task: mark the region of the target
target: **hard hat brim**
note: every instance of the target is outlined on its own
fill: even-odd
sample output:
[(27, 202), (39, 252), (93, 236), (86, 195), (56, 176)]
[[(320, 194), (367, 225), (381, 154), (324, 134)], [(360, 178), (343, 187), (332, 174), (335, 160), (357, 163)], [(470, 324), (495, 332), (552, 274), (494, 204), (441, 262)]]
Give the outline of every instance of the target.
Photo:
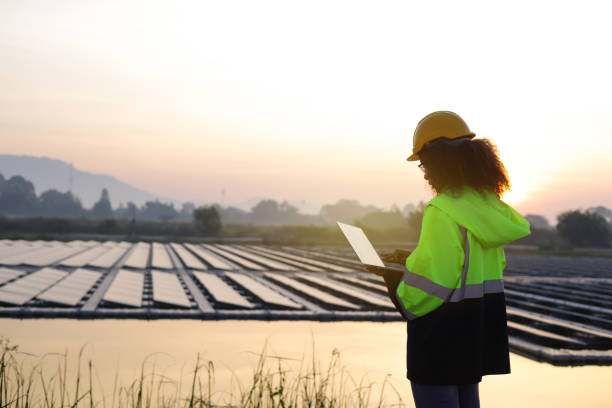
[[(475, 133), (471, 132), (467, 134), (465, 134), (465, 135), (453, 138), (450, 140), (454, 140), (461, 139), (467, 137), (471, 139), (475, 137)], [(418, 152), (417, 152), (415, 153), (414, 153), (405, 160), (410, 161), (416, 161), (420, 160), (420, 158), (418, 154)], [(439, 138), (429, 141), (428, 143), (438, 139)], [(419, 151), (424, 147), (423, 145)]]

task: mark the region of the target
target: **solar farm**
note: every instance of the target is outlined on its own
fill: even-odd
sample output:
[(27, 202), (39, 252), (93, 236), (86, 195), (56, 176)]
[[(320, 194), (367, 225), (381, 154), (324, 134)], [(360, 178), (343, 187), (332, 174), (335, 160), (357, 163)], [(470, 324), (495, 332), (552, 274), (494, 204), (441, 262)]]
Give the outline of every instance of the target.
[[(383, 279), (366, 272), (350, 250), (318, 247), (314, 248), (276, 247), (259, 245), (76, 241), (40, 241), (0, 240), (0, 316), (16, 318), (69, 318), (206, 319), (213, 320), (228, 319), (353, 321), (400, 321), (401, 317), (387, 297)], [(590, 364), (612, 364), (612, 258), (581, 258), (508, 255), (508, 265), (505, 272), (505, 287), (511, 348), (517, 353), (559, 365)]]

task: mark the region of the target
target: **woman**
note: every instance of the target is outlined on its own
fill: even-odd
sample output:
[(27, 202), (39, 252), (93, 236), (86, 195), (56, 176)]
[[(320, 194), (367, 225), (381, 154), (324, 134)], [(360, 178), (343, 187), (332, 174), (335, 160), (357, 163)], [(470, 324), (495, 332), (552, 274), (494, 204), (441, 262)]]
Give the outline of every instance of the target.
[(401, 250), (385, 258), (406, 264), (403, 276), (385, 276), (391, 299), (408, 322), (407, 373), (417, 408), (428, 407), (479, 407), (478, 385), (483, 375), (510, 373), (506, 317), (502, 275), (506, 262), (502, 246), (529, 234), (529, 223), (512, 208), (500, 200), (500, 196), (510, 188), (510, 181), (494, 145), (486, 139), (476, 139), (464, 121), (455, 112), (439, 111), (426, 116), (419, 123), (414, 133), (412, 161), (420, 160), (419, 167), (436, 195), (424, 210), (423, 223), (417, 247), (407, 258), (401, 256)]

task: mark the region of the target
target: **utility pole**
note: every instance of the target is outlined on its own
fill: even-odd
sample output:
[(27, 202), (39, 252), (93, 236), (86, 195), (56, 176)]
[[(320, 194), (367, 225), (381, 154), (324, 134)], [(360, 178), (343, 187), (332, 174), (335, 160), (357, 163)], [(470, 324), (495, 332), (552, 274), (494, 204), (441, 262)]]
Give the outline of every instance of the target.
[(221, 206), (224, 207), (225, 195), (225, 191), (224, 187), (221, 191)]
[(73, 165), (74, 164), (70, 163), (69, 184), (69, 192), (72, 193), (73, 175)]

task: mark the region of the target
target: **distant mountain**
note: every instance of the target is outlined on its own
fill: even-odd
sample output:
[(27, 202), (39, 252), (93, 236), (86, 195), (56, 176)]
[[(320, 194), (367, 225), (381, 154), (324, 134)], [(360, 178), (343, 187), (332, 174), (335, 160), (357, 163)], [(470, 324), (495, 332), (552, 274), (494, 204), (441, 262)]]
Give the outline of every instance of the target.
[[(22, 155), (0, 155), (0, 173), (7, 179), (15, 175), (20, 175), (33, 183), (35, 187), (37, 195), (48, 189), (56, 189), (63, 192), (69, 190), (70, 185), (71, 169), (70, 164), (62, 161), (45, 157), (37, 157)], [(91, 173), (72, 168), (72, 193), (80, 198), (84, 207), (89, 208), (99, 199), (103, 188), (108, 188), (112, 205), (114, 209), (121, 203), (132, 201), (139, 206), (148, 201), (177, 202), (172, 199), (156, 195), (123, 182), (110, 175)]]

